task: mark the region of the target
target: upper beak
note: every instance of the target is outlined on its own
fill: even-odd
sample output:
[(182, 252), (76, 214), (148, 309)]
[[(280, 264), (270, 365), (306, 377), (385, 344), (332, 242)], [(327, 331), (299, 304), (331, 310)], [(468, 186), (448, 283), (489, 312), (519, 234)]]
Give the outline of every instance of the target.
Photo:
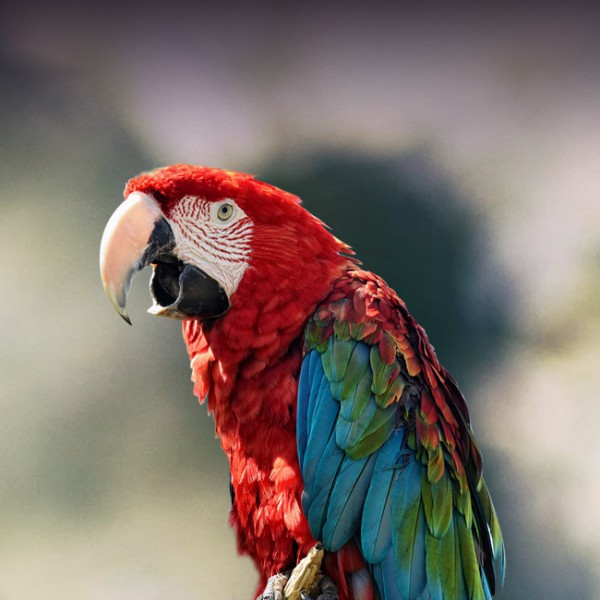
[(126, 300), (132, 280), (137, 273), (152, 262), (160, 254), (171, 251), (176, 244), (171, 228), (153, 198), (141, 192), (132, 192), (112, 215), (103, 233), (100, 250), (100, 269), (102, 281), (105, 291), (114, 308), (124, 320), (131, 324), (126, 308)]

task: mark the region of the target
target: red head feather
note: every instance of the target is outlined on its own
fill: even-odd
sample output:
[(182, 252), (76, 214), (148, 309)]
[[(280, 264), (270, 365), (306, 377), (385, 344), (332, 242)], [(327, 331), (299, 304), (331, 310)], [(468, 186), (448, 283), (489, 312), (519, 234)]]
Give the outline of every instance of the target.
[[(258, 181), (248, 174), (185, 164), (179, 164), (146, 173), (130, 180), (125, 189), (125, 197), (136, 190), (154, 196), (168, 219), (183, 197), (192, 196), (211, 201), (233, 199), (253, 222), (252, 246), (248, 269), (235, 296), (251, 294), (255, 303), (272, 305), (276, 299), (286, 303), (292, 299), (309, 314), (309, 307), (313, 307), (348, 263), (348, 255), (353, 254), (350, 248), (331, 234), (323, 223), (300, 206), (300, 198), (271, 185)], [(273, 295), (276, 288), (277, 299)]]

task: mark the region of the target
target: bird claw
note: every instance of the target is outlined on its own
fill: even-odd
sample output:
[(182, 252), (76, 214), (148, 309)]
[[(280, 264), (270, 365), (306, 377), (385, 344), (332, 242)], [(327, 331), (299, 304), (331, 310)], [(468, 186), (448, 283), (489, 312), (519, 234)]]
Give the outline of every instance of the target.
[(284, 600), (284, 589), (289, 579), (291, 572), (287, 572), (285, 573), (279, 573), (274, 575), (268, 579), (267, 584), (264, 591), (256, 600)]
[(301, 600), (338, 600), (339, 597), (337, 588), (331, 579), (323, 574), (319, 580), (317, 586), (317, 593), (320, 591), (319, 595), (315, 598), (302, 591), (300, 595)]
[(256, 600), (338, 600), (337, 588), (331, 579), (320, 572), (320, 568), (324, 553), (322, 544), (318, 543), (309, 552), (305, 558), (298, 563), (292, 572), (280, 573), (269, 578), (266, 588)]
[(317, 600), (338, 600), (338, 591), (336, 586), (332, 580), (324, 574), (319, 583), (319, 586), (321, 593), (317, 598)]

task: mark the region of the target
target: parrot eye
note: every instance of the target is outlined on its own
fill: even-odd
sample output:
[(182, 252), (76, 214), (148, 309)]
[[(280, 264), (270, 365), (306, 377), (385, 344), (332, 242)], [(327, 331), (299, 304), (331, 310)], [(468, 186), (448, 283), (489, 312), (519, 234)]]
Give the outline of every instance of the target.
[(228, 221), (232, 217), (234, 210), (233, 205), (228, 203), (224, 203), (218, 208), (217, 215), (218, 219), (222, 221)]

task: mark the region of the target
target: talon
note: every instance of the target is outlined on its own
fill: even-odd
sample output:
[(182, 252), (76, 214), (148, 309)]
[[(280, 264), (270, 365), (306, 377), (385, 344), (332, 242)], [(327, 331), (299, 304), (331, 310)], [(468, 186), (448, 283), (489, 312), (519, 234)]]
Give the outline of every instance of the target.
[(323, 575), (319, 584), (320, 589), (321, 593), (317, 598), (317, 600), (338, 600), (339, 597), (337, 588), (333, 581), (327, 576)]
[(257, 600), (338, 600), (338, 591), (332, 580), (320, 571), (320, 567), (324, 552), (321, 543), (312, 548), (304, 559), (300, 561), (292, 571), (276, 574), (269, 578), (265, 589)]
[(283, 590), (289, 578), (289, 572), (287, 573), (279, 573), (272, 576), (268, 579), (267, 584), (264, 591), (256, 600), (284, 600), (284, 595)]
[(319, 576), (321, 564), (324, 554), (323, 545), (318, 543), (308, 552), (307, 556), (300, 561), (293, 570), (284, 590), (284, 596), (285, 600), (305, 600), (301, 594), (307, 590), (311, 591), (315, 587), (315, 582)]

